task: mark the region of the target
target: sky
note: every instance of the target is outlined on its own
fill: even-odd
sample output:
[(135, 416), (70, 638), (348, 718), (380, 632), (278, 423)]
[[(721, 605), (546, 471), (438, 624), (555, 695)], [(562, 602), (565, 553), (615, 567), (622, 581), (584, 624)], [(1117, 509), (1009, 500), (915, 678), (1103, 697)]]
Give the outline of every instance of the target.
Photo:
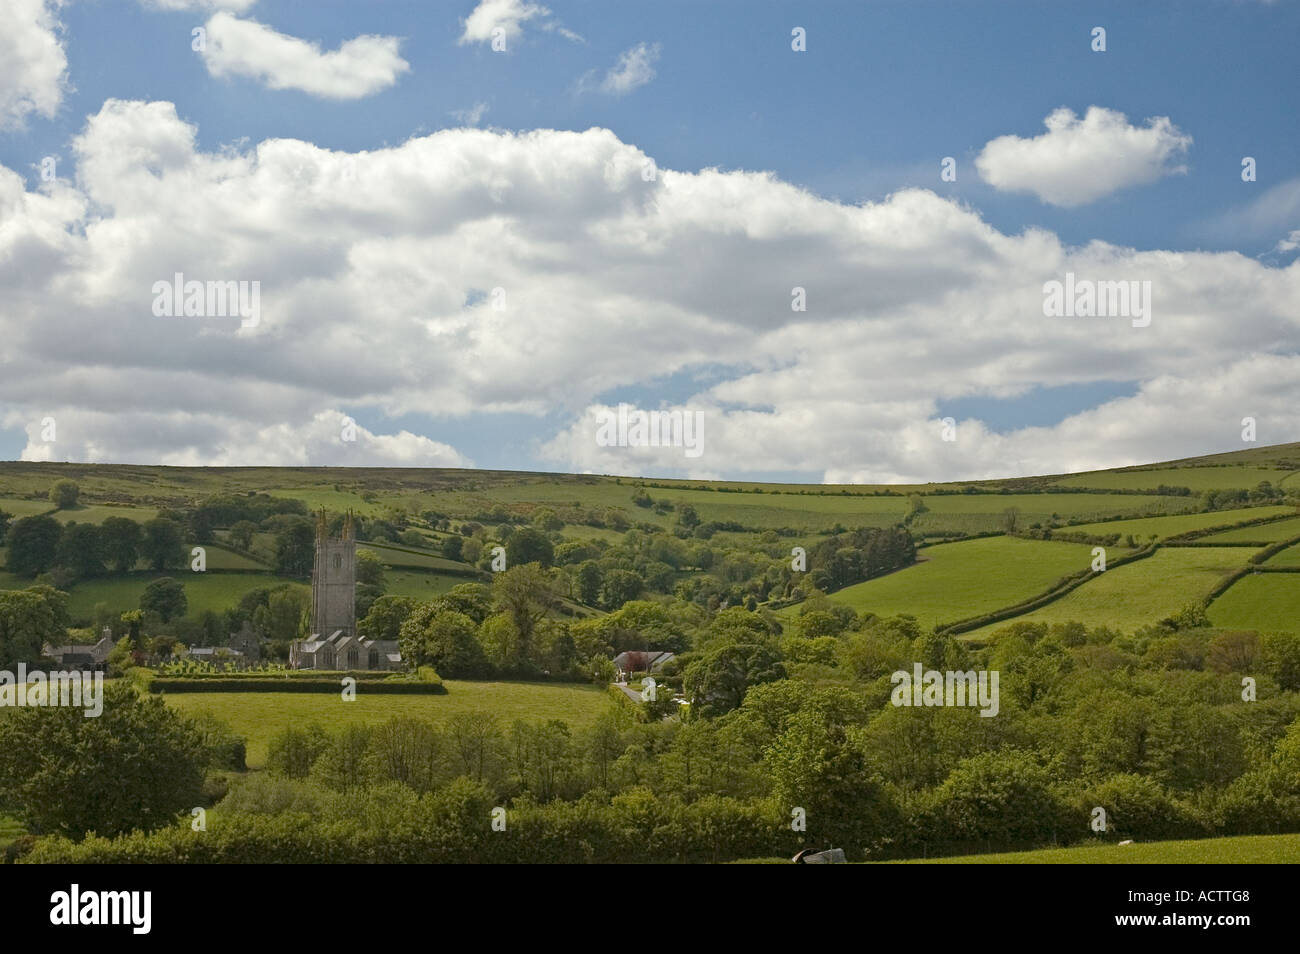
[[(814, 482), (959, 480), (1120, 466), (1299, 440), (1300, 128), (1300, 5), (1292, 0), (1186, 0), (1108, 3), (547, 1), (6, 0), (0, 7), (0, 459), (195, 465), (441, 466)], [(622, 404), (628, 412), (678, 412), (698, 424), (694, 441), (659, 445), (604, 427)], [(1082, 299), (1063, 316), (1048, 314), (1051, 282), (1132, 291), (1120, 315)], [(205, 295), (234, 281), (244, 308)]]

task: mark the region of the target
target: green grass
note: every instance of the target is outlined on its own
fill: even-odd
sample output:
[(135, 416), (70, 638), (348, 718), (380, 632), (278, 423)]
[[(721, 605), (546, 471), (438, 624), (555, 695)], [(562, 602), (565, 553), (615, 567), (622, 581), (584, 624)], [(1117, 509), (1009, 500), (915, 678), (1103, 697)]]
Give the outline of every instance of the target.
[(1247, 542), (1274, 543), (1300, 535), (1300, 516), (1264, 524), (1225, 531), (1199, 538), (1207, 542)]
[(1274, 566), (1300, 566), (1300, 545), (1293, 545), (1280, 551), (1265, 561), (1265, 565)]
[(1111, 844), (1091, 844), (1068, 848), (962, 856), (883, 863), (892, 864), (1221, 864), (1290, 864), (1300, 862), (1300, 834), (1246, 836), (1144, 843), (1122, 846)]
[(385, 595), (404, 596), (427, 600), (448, 592), (458, 584), (476, 582), (471, 577), (403, 570), (388, 570), (385, 574)]
[(1013, 622), (1029, 621), (1050, 623), (1079, 621), (1091, 626), (1107, 625), (1125, 632), (1158, 621), (1201, 599), (1226, 574), (1245, 565), (1251, 551), (1243, 548), (1185, 548), (1161, 548), (1150, 557), (1094, 574), (1092, 578), (1060, 599), (1030, 613), (963, 634), (963, 638), (980, 640)]
[(1131, 534), (1140, 542), (1144, 542), (1154, 535), (1161, 539), (1192, 531), (1215, 527), (1228, 527), (1248, 520), (1271, 516), (1280, 516), (1294, 513), (1294, 508), (1283, 506), (1266, 506), (1236, 510), (1157, 517), (1076, 525), (1061, 528), (1061, 532), (1075, 532), (1104, 537), (1118, 532), (1122, 537)]
[(1160, 485), (1188, 487), (1195, 493), (1216, 489), (1253, 489), (1264, 480), (1276, 485), (1294, 472), (1265, 467), (1252, 466), (1209, 467), (1202, 466), (1134, 471), (1088, 473), (1067, 477), (1056, 482), (1056, 486), (1138, 490), (1153, 489)]
[[(188, 603), (187, 616), (196, 617), (205, 610), (219, 612), (237, 605), (242, 596), (250, 590), (265, 587), (270, 588), (286, 583), (306, 589), (304, 585), (269, 574), (240, 574), (196, 573), (185, 569), (172, 571), (92, 580), (76, 583), (71, 587), (69, 609), (73, 619), (90, 619), (98, 602), (106, 602), (111, 610), (118, 612), (138, 608), (140, 594), (153, 579), (168, 576), (183, 583)], [(20, 581), (20, 585), (29, 585), (30, 581)]]
[(53, 515), (56, 520), (64, 524), (72, 522), (96, 524), (101, 524), (107, 517), (121, 517), (144, 523), (157, 517), (157, 509), (132, 506), (113, 506), (93, 505), (80, 505), (71, 509), (57, 511)]
[(1043, 592), (1062, 577), (1090, 566), (1091, 548), (1085, 545), (1001, 537), (992, 537), (922, 548), (917, 555), (925, 561), (886, 576), (856, 584), (832, 594), (832, 599), (860, 611), (868, 611), (883, 615), (913, 614), (924, 627), (966, 618), (1008, 606)]
[(351, 723), (377, 724), (399, 715), (441, 722), (459, 713), (482, 712), (497, 716), (505, 729), (516, 719), (528, 721), (560, 719), (576, 730), (588, 728), (611, 703), (604, 689), (588, 685), (461, 681), (447, 680), (447, 695), (365, 695), (364, 684), (359, 684), (356, 701), (343, 702), (340, 695), (308, 693), (191, 693), (163, 694), (168, 704), (183, 712), (209, 711), (247, 739), (249, 767), (264, 766), (270, 739), (285, 728), (317, 722), (328, 729)]
[(1210, 605), (1207, 614), (1214, 625), (1219, 627), (1268, 631), (1300, 631), (1300, 574), (1288, 573), (1259, 573), (1246, 576), (1236, 582)]
[(0, 813), (0, 852), (5, 849), (20, 836), (26, 833), (25, 827), (16, 819), (11, 816)]

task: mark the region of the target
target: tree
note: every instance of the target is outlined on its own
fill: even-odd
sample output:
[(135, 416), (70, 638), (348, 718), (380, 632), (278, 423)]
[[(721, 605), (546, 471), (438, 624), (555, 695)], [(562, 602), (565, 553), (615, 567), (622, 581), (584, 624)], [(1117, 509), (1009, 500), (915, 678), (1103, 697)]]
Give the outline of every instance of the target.
[(682, 503), (678, 509), (678, 513), (677, 524), (688, 529), (692, 529), (700, 525), (701, 519), (695, 507), (691, 504), (687, 503)]
[(537, 563), (544, 567), (550, 567), (554, 560), (554, 551), (551, 542), (541, 531), (531, 527), (523, 527), (513, 532), (505, 545), (508, 567), (515, 567), (530, 563)]
[(121, 517), (107, 517), (100, 526), (100, 535), (104, 558), (117, 573), (124, 573), (130, 571), (139, 559), (142, 539), (141, 526), (136, 521)]
[(53, 517), (46, 515), (21, 518), (14, 523), (7, 536), (8, 553), (7, 568), (10, 572), (20, 576), (33, 576), (47, 571), (56, 563), (59, 543), (64, 528)]
[(50, 489), (48, 495), (49, 500), (60, 510), (71, 509), (76, 506), (80, 491), (77, 483), (69, 479), (62, 479), (55, 482)]
[(462, 561), (463, 538), (453, 535), (449, 535), (443, 539), (440, 547), (442, 555), (446, 559), (454, 561)]
[(476, 636), (477, 626), (470, 617), (441, 605), (438, 600), (418, 608), (399, 628), (399, 645), (403, 659), (412, 667), (432, 665), (441, 675), (452, 678), (462, 678), (485, 674), (489, 667), (484, 651)]
[(399, 640), (401, 626), (411, 614), (417, 605), (417, 600), (410, 597), (387, 595), (375, 600), (365, 617), (358, 622), (358, 634), (362, 639)]
[(549, 572), (536, 563), (530, 562), (513, 566), (495, 575), (492, 590), (494, 607), (508, 615), (514, 626), (518, 642), (518, 654), (521, 659), (531, 659), (533, 636), (537, 625), (557, 604), (558, 596), (553, 578)]
[(1001, 525), (1005, 532), (1009, 534), (1014, 534), (1020, 525), (1020, 510), (1016, 507), (1009, 507), (1003, 510), (1000, 520)]
[(237, 548), (246, 551), (250, 548), (254, 535), (258, 529), (258, 525), (248, 520), (241, 520), (236, 522), (229, 528), (228, 537), (231, 544)]
[(611, 569), (605, 576), (601, 586), (600, 603), (604, 608), (611, 611), (619, 609), (627, 602), (635, 599), (640, 596), (645, 587), (643, 579), (635, 571), (624, 569)]
[(181, 526), (175, 521), (161, 517), (147, 522), (143, 526), (143, 537), (140, 549), (144, 558), (156, 572), (185, 564), (185, 554)]
[(70, 523), (65, 528), (61, 536), (57, 551), (57, 563), (71, 571), (79, 580), (101, 574), (104, 569), (104, 554), (100, 529), (92, 524)]
[(684, 685), (692, 707), (692, 713), (710, 717), (720, 715), (740, 706), (750, 686), (785, 678), (786, 674), (778, 652), (767, 644), (723, 642), (708, 649), (685, 668)]
[(358, 549), (356, 556), (355, 576), (357, 584), (362, 585), (374, 586), (382, 592), (386, 585), (384, 564), (380, 558), (372, 549)]
[(603, 582), (603, 573), (598, 563), (593, 560), (587, 560), (579, 565), (576, 576), (579, 598), (585, 605), (594, 606), (598, 603)]
[(313, 567), (315, 552), (315, 530), (310, 521), (304, 518), (295, 518), (280, 529), (275, 535), (275, 552), (274, 565), (277, 573), (284, 575), (303, 577), (309, 576)]
[(68, 595), (43, 584), (20, 590), (0, 590), (0, 669), (11, 671), (21, 662), (30, 664), (39, 661), (43, 643), (59, 644), (64, 641), (66, 630), (70, 623), (67, 607)]
[(310, 607), (310, 593), (302, 587), (286, 584), (268, 592), (266, 605), (253, 610), (253, 622), (257, 629), (269, 639), (275, 641), (286, 642), (299, 636), (302, 622)]
[(109, 653), (106, 660), (110, 676), (122, 677), (135, 666), (133, 655), (133, 648), (131, 639), (129, 635), (120, 638)]
[(4, 546), (9, 526), (14, 516), (6, 511), (0, 510), (0, 546)]
[(83, 707), (17, 707), (0, 720), (0, 789), (7, 805), (36, 833), (57, 833), (78, 839), (90, 831), (111, 837), (138, 829), (150, 831), (170, 824), (178, 815), (203, 802), (202, 784), (207, 753), (195, 725), (155, 696), (139, 695), (132, 686), (120, 683), (104, 686), (101, 716), (87, 719)]
[(139, 605), (142, 611), (155, 613), (165, 622), (184, 616), (188, 606), (183, 584), (171, 578), (163, 577), (149, 583), (141, 595)]

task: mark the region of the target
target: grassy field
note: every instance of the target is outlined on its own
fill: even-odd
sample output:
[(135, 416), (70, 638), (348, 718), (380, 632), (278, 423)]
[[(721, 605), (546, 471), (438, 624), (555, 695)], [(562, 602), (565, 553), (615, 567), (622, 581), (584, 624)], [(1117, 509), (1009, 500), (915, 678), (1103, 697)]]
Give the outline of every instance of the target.
[(1242, 466), (1234, 467), (1199, 467), (1087, 473), (1056, 481), (1056, 486), (1138, 490), (1153, 489), (1160, 485), (1188, 487), (1195, 493), (1217, 489), (1254, 488), (1260, 483), (1266, 481), (1276, 485), (1295, 472), (1265, 467)]
[[(137, 608), (141, 594), (150, 581), (162, 576), (169, 576), (183, 583), (188, 603), (188, 616), (195, 617), (205, 610), (220, 612), (237, 604), (244, 593), (259, 587), (275, 587), (285, 583), (306, 589), (304, 584), (290, 582), (284, 578), (268, 574), (239, 574), (195, 573), (186, 569), (154, 574), (145, 574), (90, 580), (74, 584), (70, 590), (69, 611), (74, 619), (90, 619), (97, 603), (104, 602), (116, 613)], [(23, 581), (21, 585), (28, 585), (31, 581)]]
[(1300, 834), (1249, 836), (1143, 843), (1123, 846), (1097, 843), (1069, 848), (965, 856), (883, 863), (890, 864), (1231, 864), (1291, 864), (1300, 862)]
[[(1267, 506), (1235, 510), (1084, 524), (1063, 528), (1062, 532), (1076, 532), (1099, 536), (1106, 536), (1117, 533), (1122, 536), (1131, 534), (1140, 542), (1146, 541), (1153, 535), (1161, 539), (1196, 530), (1201, 530), (1212, 527), (1228, 527), (1249, 520), (1272, 516), (1280, 516), (1294, 513), (1294, 509), (1286, 506)], [(1258, 532), (1263, 528), (1252, 528)]]
[(928, 547), (917, 552), (924, 562), (897, 572), (845, 588), (833, 594), (832, 599), (860, 611), (870, 611), (882, 616), (906, 613), (915, 615), (923, 626), (954, 621), (1005, 607), (1044, 591), (1062, 577), (1090, 566), (1091, 550), (1087, 545), (993, 537)]
[(340, 695), (307, 693), (179, 693), (164, 696), (168, 704), (183, 712), (209, 711), (248, 740), (248, 766), (257, 767), (264, 765), (270, 738), (289, 726), (318, 722), (329, 729), (344, 723), (380, 723), (400, 714), (439, 722), (463, 712), (485, 712), (499, 717), (504, 728), (517, 719), (529, 721), (560, 719), (576, 730), (588, 727), (611, 703), (604, 690), (590, 685), (459, 681), (447, 680), (447, 695), (366, 695), (362, 684), (354, 702), (344, 702)]
[(1207, 612), (1212, 623), (1219, 627), (1268, 631), (1300, 631), (1300, 574), (1288, 573), (1261, 573), (1244, 576), (1212, 603)]
[(1200, 538), (1207, 542), (1249, 542), (1272, 543), (1300, 536), (1300, 516), (1264, 524), (1230, 530)]
[(1296, 566), (1300, 565), (1300, 545), (1293, 545), (1280, 551), (1265, 561), (1265, 565), (1288, 566)]
[[(1241, 548), (1170, 548), (1158, 550), (1153, 556), (1102, 572), (1060, 599), (1013, 621), (1052, 622), (1079, 621), (1091, 626), (1105, 625), (1127, 631), (1171, 615), (1189, 603), (1200, 599), (1226, 574), (1244, 565), (1251, 551)], [(965, 634), (961, 637), (980, 641), (1012, 621), (1003, 621)]]

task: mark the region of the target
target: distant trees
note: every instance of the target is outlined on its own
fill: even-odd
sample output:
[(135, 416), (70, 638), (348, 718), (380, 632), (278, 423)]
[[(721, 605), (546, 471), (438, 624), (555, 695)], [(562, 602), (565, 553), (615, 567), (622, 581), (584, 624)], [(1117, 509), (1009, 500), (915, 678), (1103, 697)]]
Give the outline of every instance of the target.
[(46, 585), (37, 585), (21, 590), (0, 590), (0, 670), (13, 671), (19, 662), (31, 664), (40, 659), (42, 646), (46, 641), (56, 645), (63, 642), (70, 622), (67, 607), (67, 594)]
[(548, 568), (554, 563), (554, 552), (552, 543), (540, 530), (530, 527), (523, 527), (513, 532), (505, 545), (508, 567), (515, 567), (530, 563), (536, 563)]
[(8, 553), (6, 566), (10, 572), (20, 576), (33, 577), (48, 570), (55, 565), (58, 555), (58, 545), (64, 529), (57, 520), (47, 515), (39, 515), (20, 519), (14, 522), (7, 536)]
[(258, 524), (248, 520), (241, 520), (236, 522), (228, 529), (228, 538), (232, 545), (239, 549), (247, 551), (251, 546), (254, 534), (258, 531)]
[(150, 582), (141, 595), (138, 605), (142, 611), (157, 614), (164, 623), (185, 615), (189, 606), (183, 584), (171, 578), (165, 577)]
[(79, 579), (95, 576), (103, 572), (105, 558), (100, 527), (91, 524), (71, 523), (62, 532), (56, 552), (56, 560), (59, 565), (67, 568)]
[(104, 558), (116, 572), (123, 573), (131, 570), (139, 559), (142, 540), (142, 531), (140, 526), (135, 520), (119, 517), (107, 517), (100, 526), (100, 541)]
[(185, 563), (185, 552), (181, 525), (172, 520), (160, 517), (144, 523), (142, 530), (142, 537), (139, 548), (142, 556), (150, 565), (153, 570), (160, 571), (181, 566)]
[(290, 576), (303, 577), (309, 576), (313, 568), (315, 549), (315, 531), (311, 521), (304, 518), (285, 518), (285, 524), (275, 535), (275, 547), (274, 566), (277, 573)]
[(49, 500), (60, 510), (71, 509), (77, 505), (80, 489), (77, 483), (69, 479), (62, 479), (55, 482), (51, 487), (48, 493)]

